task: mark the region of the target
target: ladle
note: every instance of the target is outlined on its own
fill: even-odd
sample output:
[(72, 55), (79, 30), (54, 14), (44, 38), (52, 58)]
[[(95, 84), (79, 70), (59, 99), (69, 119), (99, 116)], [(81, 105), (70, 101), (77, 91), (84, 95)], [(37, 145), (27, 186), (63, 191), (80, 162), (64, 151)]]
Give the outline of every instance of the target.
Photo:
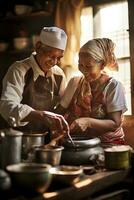
[(74, 147), (75, 147), (75, 144), (69, 132), (68, 131), (68, 136), (70, 140)]

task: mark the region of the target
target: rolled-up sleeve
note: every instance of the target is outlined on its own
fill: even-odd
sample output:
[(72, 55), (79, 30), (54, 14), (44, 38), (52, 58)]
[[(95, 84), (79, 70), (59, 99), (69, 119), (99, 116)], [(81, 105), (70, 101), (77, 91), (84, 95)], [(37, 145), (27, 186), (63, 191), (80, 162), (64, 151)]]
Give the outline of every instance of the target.
[(3, 86), (1, 98), (0, 103), (0, 109), (2, 117), (3, 117), (7, 122), (10, 116), (14, 117), (18, 126), (23, 126), (27, 124), (29, 122), (21, 122), (21, 120), (27, 116), (33, 109), (29, 106), (24, 104), (21, 104), (22, 97), (24, 85), (24, 77), (25, 71), (20, 67), (19, 69), (19, 63), (16, 63), (10, 67), (6, 75), (3, 80)]

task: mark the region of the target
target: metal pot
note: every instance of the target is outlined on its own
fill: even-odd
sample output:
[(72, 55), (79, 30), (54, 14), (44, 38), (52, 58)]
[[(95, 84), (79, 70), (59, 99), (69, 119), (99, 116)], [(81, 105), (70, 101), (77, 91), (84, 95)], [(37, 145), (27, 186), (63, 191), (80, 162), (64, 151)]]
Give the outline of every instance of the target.
[(73, 145), (69, 139), (65, 139), (64, 144), (63, 142), (64, 149), (62, 153), (61, 160), (61, 164), (72, 165), (77, 165), (92, 164), (95, 162), (96, 156), (100, 155), (98, 154), (103, 154), (103, 149), (100, 144), (101, 144), (101, 142), (99, 138), (95, 138), (79, 137), (76, 136), (71, 138), (73, 139), (75, 145)]
[(47, 163), (53, 165), (51, 166), (56, 166), (60, 164), (61, 157), (62, 153), (62, 150), (65, 149), (61, 146), (50, 146), (47, 148), (43, 147), (35, 148), (35, 162), (40, 163)]
[(105, 168), (109, 170), (118, 170), (128, 168), (130, 165), (130, 147), (126, 145), (117, 145), (119, 146), (114, 146), (110, 148), (106, 148), (104, 151), (105, 157)]
[(33, 147), (38, 146), (44, 145), (45, 135), (45, 133), (24, 133), (22, 139), (22, 159), (26, 159), (28, 158), (28, 154), (32, 151)]
[(21, 162), (21, 155), (22, 141), (22, 137), (23, 133), (19, 131), (17, 131), (11, 128), (7, 129), (4, 129), (0, 131), (0, 168), (5, 169), (6, 166), (10, 164), (15, 164)]

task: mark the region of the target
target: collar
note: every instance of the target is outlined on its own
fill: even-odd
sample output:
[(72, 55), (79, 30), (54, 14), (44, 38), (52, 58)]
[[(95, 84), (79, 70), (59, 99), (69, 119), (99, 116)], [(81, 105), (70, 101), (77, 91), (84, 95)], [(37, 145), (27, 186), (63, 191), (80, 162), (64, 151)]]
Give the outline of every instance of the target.
[(31, 66), (33, 70), (34, 76), (34, 81), (37, 81), (35, 80), (39, 77), (37, 76), (42, 76), (47, 78), (52, 76), (52, 69), (51, 69), (46, 73), (48, 74), (44, 74), (44, 73), (40, 68), (38, 64), (35, 59), (36, 52), (33, 52), (30, 57), (31, 63), (32, 61), (32, 66)]

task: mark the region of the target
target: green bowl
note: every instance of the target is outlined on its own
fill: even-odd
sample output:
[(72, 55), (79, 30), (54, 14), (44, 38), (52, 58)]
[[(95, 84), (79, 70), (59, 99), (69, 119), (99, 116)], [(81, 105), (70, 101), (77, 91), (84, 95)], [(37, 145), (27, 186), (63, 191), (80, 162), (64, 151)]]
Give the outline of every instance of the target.
[(26, 194), (37, 194), (45, 192), (48, 188), (51, 182), (52, 178), (52, 176), (50, 172), (51, 167), (52, 166), (47, 164), (29, 163), (21, 163), (17, 164), (9, 165), (6, 167), (7, 172), (8, 172), (11, 178), (11, 181), (14, 188), (15, 189), (19, 190)]

